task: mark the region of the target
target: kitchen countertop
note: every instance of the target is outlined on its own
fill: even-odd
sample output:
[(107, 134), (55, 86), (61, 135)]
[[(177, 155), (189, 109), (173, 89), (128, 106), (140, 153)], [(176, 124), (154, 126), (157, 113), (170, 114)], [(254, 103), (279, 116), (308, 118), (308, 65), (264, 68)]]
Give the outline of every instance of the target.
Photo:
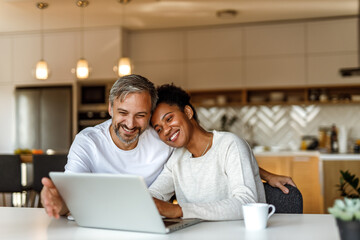
[(253, 151), (254, 155), (257, 156), (318, 156), (321, 154), (317, 151)]
[(356, 160), (360, 161), (360, 155), (359, 153), (355, 153), (337, 154), (338, 153), (333, 154), (327, 153), (329, 154), (320, 154), (320, 158), (322, 161), (326, 161), (343, 160)]
[(319, 156), (320, 160), (324, 161), (345, 160), (359, 160), (360, 162), (360, 154), (356, 153), (321, 153), (318, 151), (261, 151), (263, 152), (254, 151), (254, 155), (257, 156)]

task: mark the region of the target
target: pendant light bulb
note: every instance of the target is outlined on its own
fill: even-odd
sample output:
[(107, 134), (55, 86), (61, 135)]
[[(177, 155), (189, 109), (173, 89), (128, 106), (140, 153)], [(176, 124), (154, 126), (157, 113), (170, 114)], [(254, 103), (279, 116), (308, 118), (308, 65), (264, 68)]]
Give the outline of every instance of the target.
[(49, 72), (47, 62), (43, 60), (41, 60), (37, 63), (36, 68), (36, 79), (42, 80), (46, 80), (48, 78)]
[(130, 58), (124, 57), (122, 59), (121, 57), (118, 63), (118, 73), (119, 77), (120, 77), (131, 74), (131, 70), (132, 71)]
[(83, 58), (82, 58), (78, 60), (77, 65), (76, 71), (76, 75), (78, 79), (87, 79), (89, 76), (89, 69), (88, 62)]
[(81, 10), (81, 17), (80, 15), (81, 23), (80, 21), (81, 29), (81, 40), (80, 38), (81, 44), (81, 58), (78, 60), (76, 68), (76, 75), (77, 79), (82, 79), (80, 80), (87, 79), (89, 76), (89, 66), (88, 62), (84, 57), (84, 8), (88, 6), (89, 5), (89, 1), (87, 0), (78, 0), (77, 2), (76, 0), (76, 4)]
[[(43, 58), (44, 52), (44, 43), (43, 24), (43, 11), (41, 11), (41, 18), (40, 22), (41, 26), (40, 25), (41, 31), (41, 41), (40, 45), (41, 51), (41, 60), (37, 63), (36, 67), (35, 74), (36, 79), (41, 80), (45, 80), (48, 78), (49, 74), (49, 69), (47, 63)], [(38, 2), (36, 5), (37, 8), (41, 10), (42, 10), (46, 9), (49, 5), (48, 3), (42, 2)]]

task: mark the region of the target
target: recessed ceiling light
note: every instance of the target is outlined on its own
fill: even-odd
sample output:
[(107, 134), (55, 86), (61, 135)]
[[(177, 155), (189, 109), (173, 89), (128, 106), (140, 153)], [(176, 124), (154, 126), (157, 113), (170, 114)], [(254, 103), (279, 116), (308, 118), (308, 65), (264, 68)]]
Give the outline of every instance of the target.
[(216, 13), (217, 17), (221, 18), (226, 19), (234, 18), (238, 13), (239, 12), (233, 9), (226, 9), (224, 10), (218, 10)]

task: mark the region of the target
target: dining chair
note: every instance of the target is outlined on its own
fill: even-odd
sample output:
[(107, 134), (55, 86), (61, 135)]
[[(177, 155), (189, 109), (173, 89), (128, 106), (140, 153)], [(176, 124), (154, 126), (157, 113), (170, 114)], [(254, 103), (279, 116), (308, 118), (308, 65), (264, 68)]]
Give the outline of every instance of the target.
[(289, 188), (289, 192), (288, 194), (284, 194), (279, 188), (270, 186), (268, 183), (264, 183), (265, 194), (266, 198), (266, 202), (274, 205), (276, 209), (275, 213), (303, 213), (303, 200), (302, 195), (299, 189), (290, 185), (286, 184), (285, 187)]
[[(21, 176), (21, 160), (19, 155), (12, 155), (0, 155), (0, 192), (2, 193), (2, 197), (3, 205), (7, 207), (6, 200), (6, 194), (10, 193), (11, 194), (15, 193), (19, 193), (20, 198), (20, 202), (19, 206), (23, 206), (23, 201), (22, 192), (26, 190), (22, 185)], [(10, 205), (13, 206), (13, 201), (11, 201)], [(14, 197), (11, 195), (11, 199)]]
[(65, 154), (45, 155), (40, 154), (42, 155), (33, 155), (33, 181), (32, 190), (36, 193), (35, 198), (31, 201), (33, 201), (32, 205), (36, 207), (40, 207), (41, 205), (40, 197), (40, 193), (43, 187), (41, 180), (44, 177), (49, 177), (49, 172), (54, 171), (58, 171), (63, 172), (65, 166), (67, 162), (67, 155)]

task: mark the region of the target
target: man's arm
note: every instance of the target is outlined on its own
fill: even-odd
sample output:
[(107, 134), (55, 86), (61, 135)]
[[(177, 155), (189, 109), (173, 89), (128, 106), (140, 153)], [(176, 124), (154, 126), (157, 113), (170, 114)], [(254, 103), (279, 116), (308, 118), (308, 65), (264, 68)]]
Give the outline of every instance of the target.
[(291, 177), (279, 175), (274, 174), (267, 171), (259, 167), (259, 171), (261, 179), (266, 181), (267, 183), (273, 187), (277, 187), (282, 190), (285, 194), (288, 194), (289, 192), (288, 188), (287, 188), (283, 185), (287, 184), (291, 185), (295, 187), (297, 187), (296, 186)]
[(52, 181), (48, 178), (44, 177), (42, 180), (43, 188), (40, 194), (41, 194), (41, 202), (47, 214), (51, 217), (53, 217), (57, 219), (61, 216), (66, 215), (69, 211), (66, 205)]

